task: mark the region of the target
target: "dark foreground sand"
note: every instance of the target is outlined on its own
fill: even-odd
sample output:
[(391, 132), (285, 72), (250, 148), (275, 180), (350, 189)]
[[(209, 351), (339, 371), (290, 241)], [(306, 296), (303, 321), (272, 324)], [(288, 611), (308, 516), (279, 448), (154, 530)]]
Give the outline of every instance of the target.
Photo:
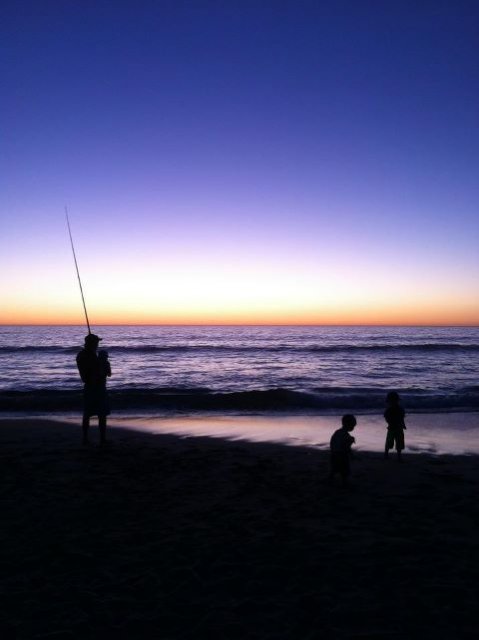
[(351, 489), (330, 486), (323, 481), (327, 471), (327, 454), (312, 449), (260, 443), (231, 442), (210, 438), (182, 438), (112, 429), (110, 447), (81, 448), (79, 431), (69, 425), (44, 421), (4, 421), (0, 421), (1, 490), (1, 625), (4, 638), (68, 638), (250, 639), (405, 638), (477, 638), (479, 633), (478, 582), (479, 474), (477, 457), (409, 455), (403, 465), (370, 453), (357, 453)]

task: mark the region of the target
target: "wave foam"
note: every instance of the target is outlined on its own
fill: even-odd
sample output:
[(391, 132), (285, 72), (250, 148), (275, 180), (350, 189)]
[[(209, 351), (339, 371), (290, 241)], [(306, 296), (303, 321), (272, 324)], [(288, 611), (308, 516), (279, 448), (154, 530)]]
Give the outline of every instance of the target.
[[(334, 411), (383, 412), (386, 390), (375, 388), (323, 388), (308, 392), (300, 392), (282, 388), (233, 392), (214, 392), (206, 388), (188, 388), (167, 387), (163, 388), (132, 388), (109, 391), (110, 400), (113, 410), (164, 411), (255, 411), (259, 412), (280, 411)], [(0, 393), (0, 411), (80, 411), (82, 403), (82, 390), (65, 390), (7, 391)], [(479, 411), (479, 387), (467, 387), (460, 390), (446, 394), (424, 390), (400, 390), (404, 405), (408, 411)]]

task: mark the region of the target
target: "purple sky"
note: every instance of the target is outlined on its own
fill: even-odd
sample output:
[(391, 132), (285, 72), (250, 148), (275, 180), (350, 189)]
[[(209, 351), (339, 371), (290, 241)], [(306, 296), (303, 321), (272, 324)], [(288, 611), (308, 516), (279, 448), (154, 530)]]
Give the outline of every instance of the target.
[(0, 290), (5, 305), (0, 322), (82, 319), (62, 209), (68, 204), (90, 314), (99, 321), (318, 321), (479, 322), (478, 182), (479, 152), (478, 92), (479, 64), (479, 8), (476, 2), (446, 1), (222, 2), (77, 1), (3, 2), (1, 11), (2, 75), (0, 173), (0, 265), (3, 275)]

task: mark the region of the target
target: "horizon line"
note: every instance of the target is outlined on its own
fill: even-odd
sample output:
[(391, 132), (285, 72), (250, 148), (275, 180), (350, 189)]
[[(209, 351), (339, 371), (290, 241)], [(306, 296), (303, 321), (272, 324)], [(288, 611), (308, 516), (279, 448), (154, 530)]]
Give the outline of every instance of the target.
[[(113, 322), (115, 323), (90, 323), (97, 327), (121, 326), (138, 327), (356, 327), (414, 327), (418, 328), (423, 327), (458, 327), (479, 328), (479, 323), (396, 323), (392, 322), (378, 323), (298, 323), (241, 323), (239, 322), (231, 323), (124, 323)], [(83, 323), (8, 323), (0, 322), (0, 327), (30, 326), (31, 327), (53, 326), (60, 327), (83, 327), (87, 329)]]

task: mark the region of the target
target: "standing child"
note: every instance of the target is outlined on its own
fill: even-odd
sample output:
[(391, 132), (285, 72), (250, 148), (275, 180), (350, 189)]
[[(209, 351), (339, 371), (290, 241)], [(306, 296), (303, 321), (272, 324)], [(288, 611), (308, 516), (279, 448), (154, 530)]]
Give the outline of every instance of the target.
[(388, 393), (386, 400), (387, 406), (384, 415), (387, 425), (387, 432), (384, 457), (387, 458), (389, 454), (389, 450), (395, 447), (397, 452), (398, 461), (401, 461), (401, 453), (405, 446), (404, 431), (406, 427), (404, 420), (405, 416), (405, 412), (403, 408), (400, 404), (400, 399), (397, 392), (393, 391)]
[(330, 474), (329, 478), (331, 482), (337, 473), (341, 476), (342, 483), (345, 484), (350, 473), (350, 467), (351, 447), (356, 439), (349, 433), (354, 430), (357, 423), (355, 415), (347, 414), (342, 417), (342, 427), (335, 431), (330, 441), (331, 463)]
[(103, 381), (106, 386), (106, 378), (111, 376), (111, 365), (109, 361), (109, 353), (105, 350), (98, 350), (98, 360), (100, 364), (102, 373), (104, 379)]

